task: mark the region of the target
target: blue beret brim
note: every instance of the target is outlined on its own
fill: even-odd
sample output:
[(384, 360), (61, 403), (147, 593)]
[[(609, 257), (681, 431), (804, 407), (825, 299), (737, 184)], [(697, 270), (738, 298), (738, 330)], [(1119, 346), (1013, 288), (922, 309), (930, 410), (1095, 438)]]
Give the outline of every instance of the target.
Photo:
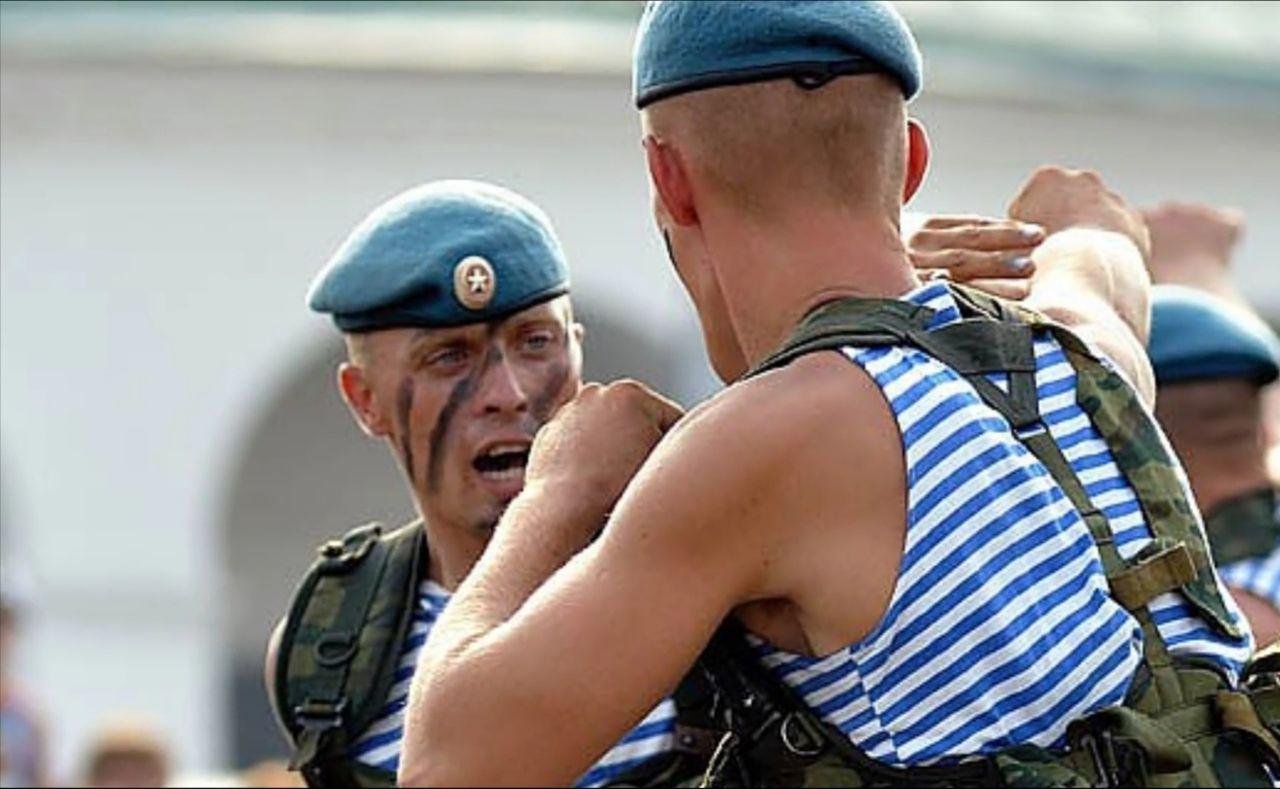
[(332, 319), (338, 329), (347, 333), (360, 333), (395, 328), (445, 328), (501, 319), (567, 294), (571, 291), (567, 283), (560, 283), (543, 290), (529, 293), (520, 299), (509, 300), (498, 307), (485, 310), (483, 315), (456, 313), (452, 315), (442, 315), (440, 311), (432, 306), (435, 300), (420, 294), (410, 298), (401, 303), (363, 312), (335, 314)]
[(837, 77), (864, 74), (881, 73), (885, 70), (873, 61), (858, 56), (844, 60), (831, 62), (815, 61), (796, 62), (706, 73), (651, 86), (637, 93), (635, 101), (638, 109), (670, 97), (701, 90), (782, 79), (792, 79), (803, 88), (819, 88)]

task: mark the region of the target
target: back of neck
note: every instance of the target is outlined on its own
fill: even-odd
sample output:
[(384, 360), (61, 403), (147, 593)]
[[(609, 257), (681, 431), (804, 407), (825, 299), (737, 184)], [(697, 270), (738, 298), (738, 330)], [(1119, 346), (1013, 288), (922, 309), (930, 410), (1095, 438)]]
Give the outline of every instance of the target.
[(822, 303), (846, 296), (897, 297), (921, 284), (908, 260), (896, 220), (888, 216), (837, 211), (805, 210), (766, 223), (742, 224), (726, 240), (724, 252), (717, 254), (736, 269), (720, 275), (734, 329), (749, 363), (754, 365), (778, 347), (806, 314)]

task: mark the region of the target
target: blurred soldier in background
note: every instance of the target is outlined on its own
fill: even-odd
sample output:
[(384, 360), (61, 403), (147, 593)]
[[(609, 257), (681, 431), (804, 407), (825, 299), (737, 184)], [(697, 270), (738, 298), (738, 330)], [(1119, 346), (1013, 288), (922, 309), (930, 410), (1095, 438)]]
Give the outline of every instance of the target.
[[(1262, 761), (1280, 754), (1239, 681), (1253, 647), (1247, 624), (1218, 581), (1178, 468), (1149, 414), (1155, 386), (1144, 349), (1148, 318), (1147, 240), (1142, 218), (1093, 174), (1044, 167), (1015, 196), (1009, 216), (1042, 227), (1047, 237), (1030, 256), (1026, 309), (945, 282), (920, 283), (899, 237), (899, 212), (923, 180), (929, 145), (904, 105), (920, 88), (920, 57), (905, 24), (887, 4), (842, 2), (747, 3), (671, 2), (648, 5), (636, 42), (635, 83), (657, 223), (701, 321), (711, 365), (730, 387), (673, 426), (679, 416), (640, 386), (587, 387), (541, 431), (531, 452), (527, 484), (427, 645), (411, 698), (401, 779), (411, 784), (563, 783), (641, 716), (699, 658), (716, 681), (729, 738), (708, 777), (732, 785), (1270, 785)], [(966, 229), (937, 228), (952, 244), (964, 246)]]
[[(1245, 218), (1238, 210), (1200, 204), (1169, 201), (1143, 211), (1143, 215), (1153, 237), (1149, 269), (1154, 283), (1183, 285), (1213, 294), (1262, 320), (1234, 283), (1230, 270), (1235, 248), (1243, 235)], [(1264, 387), (1262, 391), (1262, 424), (1268, 455), (1269, 473), (1272, 479), (1280, 479), (1280, 385)]]
[(167, 786), (170, 778), (170, 759), (167, 747), (154, 727), (135, 720), (117, 720), (104, 725), (92, 740), (86, 758), (85, 785), (101, 789), (132, 787), (147, 789)]
[[(272, 639), (267, 658), (267, 689), (296, 750), (294, 761), (312, 785), (392, 785), (399, 761), (404, 707), (420, 649), (454, 590), (472, 568), (508, 503), (522, 488), (530, 444), (541, 425), (580, 388), (583, 328), (573, 320), (566, 260), (546, 215), (529, 201), (500, 187), (468, 181), (442, 181), (410, 190), (378, 208), (354, 230), (313, 284), (309, 306), (331, 316), (345, 338), (350, 358), (337, 371), (338, 388), (363, 432), (386, 441), (406, 477), (420, 520), (391, 532), (367, 525), (325, 545)], [(701, 770), (702, 759), (689, 756), (707, 743), (678, 730), (676, 702), (656, 699), (642, 722), (577, 778), (580, 783), (670, 781)]]
[[(15, 589), (8, 572), (0, 583), (0, 787), (39, 786), (48, 785), (44, 723), (33, 702), (14, 673), (14, 661), (22, 604), (22, 595)], [(5, 567), (12, 574), (15, 568)]]
[(1172, 283), (1155, 287), (1149, 351), (1159, 386), (1156, 414), (1187, 471), (1221, 575), (1248, 616), (1260, 646), (1280, 637), (1280, 531), (1275, 484), (1267, 469), (1268, 425), (1264, 392), (1280, 373), (1277, 363), (1277, 338), (1268, 326), (1251, 313), (1229, 279), (1229, 265), (1242, 223), (1238, 214), (1203, 206), (1168, 204), (1145, 212), (1152, 238), (1152, 275)]

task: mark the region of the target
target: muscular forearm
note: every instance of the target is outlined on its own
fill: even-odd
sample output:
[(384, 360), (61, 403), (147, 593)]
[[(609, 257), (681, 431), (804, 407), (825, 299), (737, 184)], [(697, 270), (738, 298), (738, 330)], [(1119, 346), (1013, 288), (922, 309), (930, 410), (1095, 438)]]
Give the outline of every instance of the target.
[(1116, 316), (1141, 343), (1145, 343), (1149, 331), (1150, 313), (1149, 309), (1150, 283), (1140, 252), (1129, 238), (1119, 233), (1085, 228), (1073, 228), (1053, 234), (1034, 253), (1036, 268), (1030, 287), (1029, 305), (1051, 315), (1067, 315), (1069, 323), (1111, 317), (1097, 314), (1100, 308)]
[(1144, 349), (1150, 325), (1150, 284), (1141, 253), (1128, 236), (1101, 230), (1078, 228), (1054, 233), (1034, 254), (1036, 272), (1031, 283), (1027, 305), (1067, 326), (1113, 361), (1128, 379), (1148, 408), (1153, 407), (1155, 396), (1155, 379)]
[[(401, 785), (433, 785), (503, 781), (504, 773), (494, 765), (486, 745), (500, 721), (499, 713), (521, 703), (511, 683), (519, 672), (486, 647), (541, 584), (572, 557), (562, 542), (547, 537), (553, 527), (563, 529), (563, 521), (593, 516), (575, 510), (570, 497), (529, 489), (514, 500), (498, 527), (491, 543), (433, 628), (414, 675), (409, 702), (400, 775)], [(508, 780), (518, 780), (519, 772), (505, 775)], [(518, 765), (496, 765), (501, 769)]]

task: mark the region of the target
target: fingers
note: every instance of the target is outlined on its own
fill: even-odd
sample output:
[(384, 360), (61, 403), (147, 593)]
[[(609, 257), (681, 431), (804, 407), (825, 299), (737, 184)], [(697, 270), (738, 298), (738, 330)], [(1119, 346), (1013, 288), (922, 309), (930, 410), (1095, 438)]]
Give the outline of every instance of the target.
[(664, 433), (676, 424), (684, 415), (683, 407), (664, 397), (656, 396), (656, 410), (655, 414), (658, 427)]
[(650, 418), (660, 431), (664, 433), (684, 415), (684, 410), (680, 405), (660, 394), (648, 386), (632, 379), (622, 379), (612, 383), (607, 387), (611, 390), (618, 392), (620, 396), (628, 399)]
[(910, 260), (917, 269), (928, 270), (945, 270), (948, 277), (956, 281), (968, 281), (980, 278), (1028, 278), (1034, 273), (1034, 264), (1031, 257), (1032, 247), (1025, 246), (1005, 251), (976, 251), (965, 249), (945, 249), (934, 252), (909, 251)]
[[(1035, 246), (1044, 240), (1045, 230), (1038, 225), (1021, 223), (1009, 220), (983, 220), (980, 225), (972, 222), (933, 226), (927, 223), (911, 237), (909, 245), (912, 250), (924, 252), (954, 249), (991, 251), (1006, 250), (1020, 250)], [(955, 217), (942, 217), (948, 222)]]
[(922, 223), (921, 227), (929, 229), (943, 229), (952, 227), (973, 225), (982, 226), (1004, 223), (1009, 220), (973, 214), (958, 214), (954, 215), (931, 215)]

